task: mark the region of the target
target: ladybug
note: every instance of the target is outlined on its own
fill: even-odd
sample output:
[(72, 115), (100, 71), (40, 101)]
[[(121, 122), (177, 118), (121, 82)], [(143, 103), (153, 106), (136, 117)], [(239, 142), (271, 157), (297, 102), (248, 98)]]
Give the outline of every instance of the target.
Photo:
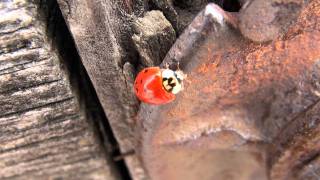
[(181, 70), (174, 71), (170, 69), (166, 68), (167, 69), (162, 69), (158, 67), (148, 67), (139, 72), (135, 80), (134, 89), (136, 95), (138, 99), (146, 103), (158, 105), (169, 103), (175, 99), (175, 94), (179, 93), (183, 88), (182, 82), (185, 76)]

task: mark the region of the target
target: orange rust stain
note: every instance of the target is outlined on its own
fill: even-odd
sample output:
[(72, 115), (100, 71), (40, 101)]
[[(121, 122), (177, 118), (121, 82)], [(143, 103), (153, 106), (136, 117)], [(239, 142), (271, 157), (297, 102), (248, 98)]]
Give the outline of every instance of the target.
[[(238, 59), (231, 59), (234, 58), (231, 53), (229, 57), (220, 61), (225, 63), (218, 66), (216, 64), (208, 63), (202, 65), (197, 68), (195, 73), (188, 77), (188, 81), (186, 84), (185, 90), (179, 95), (180, 97), (175, 107), (169, 110), (169, 119), (175, 117), (185, 118), (191, 115), (190, 111), (197, 105), (201, 106), (211, 98), (217, 97), (221, 99), (227, 96), (235, 98), (240, 95), (242, 96), (254, 93), (259, 89), (265, 87), (270, 86), (271, 83), (280, 83), (287, 80), (288, 78), (294, 80), (313, 66), (315, 60), (320, 59), (320, 33), (303, 33), (293, 38), (285, 41), (279, 40), (266, 46), (262, 46), (242, 57), (246, 64), (235, 64), (236, 71), (233, 73), (229, 73), (231, 67), (234, 67), (229, 63), (238, 62)], [(244, 50), (242, 53), (246, 53)]]
[[(266, 85), (266, 83), (275, 80), (280, 81), (281, 79), (288, 78), (294, 78), (308, 69), (312, 66), (315, 60), (320, 57), (320, 32), (314, 32), (312, 33), (304, 33), (295, 37), (285, 42), (280, 40), (273, 43), (254, 52), (250, 53), (246, 56), (246, 60), (248, 63), (243, 68), (239, 70), (238, 77), (236, 77), (232, 83), (233, 89), (237, 94), (236, 88), (238, 88), (245, 85), (245, 84), (238, 84), (239, 78), (241, 77), (246, 79), (246, 86), (256, 87), (260, 84)], [(249, 87), (242, 89), (250, 89)], [(273, 47), (277, 47), (274, 50)], [(287, 47), (284, 50), (283, 47)]]
[(287, 34), (285, 37), (285, 38), (289, 38), (297, 34), (301, 34), (303, 31), (307, 30), (309, 31), (320, 30), (320, 1), (316, 0), (313, 0), (307, 7), (303, 9), (298, 18), (297, 23), (296, 23), (289, 29)]
[(204, 63), (197, 68), (196, 72), (205, 74), (206, 73), (210, 70), (211, 70), (218, 67), (218, 66), (222, 59), (222, 57), (221, 53), (219, 54), (212, 54), (214, 53), (210, 50), (207, 50), (207, 54), (205, 59), (201, 61), (204, 62), (206, 63)]
[(199, 73), (207, 73), (209, 70), (209, 68), (207, 64), (204, 64), (200, 65), (200, 66), (197, 71)]
[(277, 41), (274, 43), (274, 47), (276, 51), (281, 51), (285, 49), (285, 43), (282, 41)]
[(211, 85), (207, 86), (202, 89), (202, 92), (207, 93), (211, 93), (217, 86), (213, 84), (214, 85)]
[[(221, 59), (219, 64), (213, 65), (209, 63), (213, 58), (207, 58), (206, 64), (200, 65), (199, 68), (194, 70), (188, 78), (185, 89), (178, 97), (176, 102), (166, 109), (162, 110), (162, 115), (159, 119), (160, 123), (152, 134), (152, 138), (147, 142), (143, 142), (145, 146), (154, 148), (150, 153), (149, 157), (155, 157), (152, 153), (156, 153), (160, 145), (167, 143), (179, 143), (187, 137), (196, 139), (195, 135), (199, 135), (209, 129), (214, 130), (225, 127), (226, 124), (233, 123), (235, 132), (240, 132), (244, 130), (246, 124), (242, 123), (237, 123), (243, 118), (236, 113), (232, 116), (223, 113), (227, 112), (222, 104), (227, 104), (238, 105), (247, 99), (245, 98), (255, 95), (259, 92), (259, 88), (271, 87), (275, 87), (280, 89), (287, 84), (288, 79), (294, 81), (310, 71), (313, 66), (315, 61), (320, 58), (320, 31), (316, 30), (320, 23), (309, 17), (316, 16), (320, 17), (320, 2), (313, 1), (311, 5), (304, 11), (299, 19), (299, 23), (291, 29), (284, 39), (279, 39), (268, 44), (254, 46), (250, 44), (245, 48), (230, 52), (230, 56), (226, 57), (222, 56), (224, 52), (217, 53)], [(243, 117), (247, 117), (245, 106), (243, 112)], [(236, 71), (229, 71), (233, 64)], [(156, 162), (163, 157), (161, 153), (157, 158)], [(247, 128), (254, 132), (255, 126)], [(278, 86), (272, 86), (272, 83), (278, 83)], [(195, 109), (199, 109), (194, 113), (191, 111)], [(229, 121), (223, 118), (230, 117)], [(241, 110), (238, 106), (234, 109)], [(310, 28), (307, 32), (304, 28)], [(147, 161), (153, 163), (155, 161)], [(312, 16), (307, 15), (312, 13)], [(207, 94), (203, 97), (206, 92)]]
[[(230, 52), (226, 57), (222, 56), (222, 52), (213, 56), (204, 64), (199, 66), (188, 78), (185, 89), (177, 100), (176, 105), (169, 109), (168, 117), (163, 117), (169, 121), (173, 118), (183, 118), (191, 115), (191, 111), (194, 107), (198, 106), (202, 108), (206, 108), (209, 99), (217, 96), (221, 99), (228, 95), (228, 97), (236, 99), (238, 95), (245, 96), (254, 93), (260, 88), (270, 86), (271, 83), (280, 83), (289, 79), (295, 79), (313, 66), (315, 60), (320, 58), (320, 32), (305, 32), (285, 40), (278, 40), (268, 45), (256, 45), (259, 47), (250, 47), (248, 49)], [(229, 73), (231, 67), (230, 64), (235, 64), (235, 73)], [(216, 63), (207, 63), (214, 58)], [(242, 65), (235, 62), (244, 62)], [(240, 57), (244, 59), (236, 59)], [(203, 95), (208, 96), (203, 98)]]

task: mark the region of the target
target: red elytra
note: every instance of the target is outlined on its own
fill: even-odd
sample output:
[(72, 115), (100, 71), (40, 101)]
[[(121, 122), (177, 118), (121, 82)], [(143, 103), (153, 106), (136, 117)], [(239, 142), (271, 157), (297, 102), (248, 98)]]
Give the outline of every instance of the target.
[(165, 90), (162, 83), (162, 73), (163, 69), (161, 69), (158, 67), (148, 67), (139, 72), (136, 78), (134, 86), (134, 90), (136, 95), (139, 99), (140, 100), (146, 103), (158, 105), (169, 103), (175, 99), (175, 95)]

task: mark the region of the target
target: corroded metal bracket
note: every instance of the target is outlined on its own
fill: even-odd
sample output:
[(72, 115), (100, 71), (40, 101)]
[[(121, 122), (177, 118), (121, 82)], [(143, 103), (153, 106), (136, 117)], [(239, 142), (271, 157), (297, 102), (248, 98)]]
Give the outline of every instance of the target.
[[(286, 179), (294, 175), (290, 172), (296, 168), (306, 166), (307, 171), (294, 171), (301, 177), (308, 177), (302, 173), (309, 171), (306, 165), (308, 161), (316, 158), (319, 151), (319, 119), (310, 120), (319, 116), (319, 111), (312, 110), (319, 105), (320, 95), (320, 41), (319, 22), (320, 2), (312, 1), (304, 7), (295, 24), (291, 25), (284, 36), (265, 44), (257, 44), (243, 37), (238, 27), (237, 18), (224, 11), (214, 4), (210, 4), (200, 13), (179, 38), (167, 55), (163, 63), (168, 63), (172, 69), (176, 68), (177, 62), (181, 62), (179, 67), (189, 75), (185, 85), (185, 90), (177, 96), (177, 100), (170, 104), (162, 106), (153, 106), (142, 104), (137, 121), (141, 126), (140, 132), (141, 136), (140, 153), (150, 176), (155, 179), (268, 179), (270, 174), (277, 179)], [(308, 138), (296, 133), (297, 129), (302, 132), (313, 132), (312, 137)], [(307, 151), (297, 151), (289, 142), (296, 143)], [(283, 162), (286, 158), (287, 152), (292, 154), (302, 152), (295, 155), (292, 160)], [(302, 145), (309, 139), (313, 141), (306, 146)], [(282, 168), (273, 168), (280, 167), (287, 168), (285, 172), (280, 172)], [(299, 163), (302, 156), (305, 163)]]

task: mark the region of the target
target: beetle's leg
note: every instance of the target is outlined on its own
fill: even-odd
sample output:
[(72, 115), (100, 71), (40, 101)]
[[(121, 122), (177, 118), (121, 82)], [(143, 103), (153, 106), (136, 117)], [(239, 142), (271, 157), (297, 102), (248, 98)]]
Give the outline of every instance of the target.
[(177, 61), (177, 70), (181, 71), (180, 70), (180, 61)]
[(169, 69), (169, 65), (166, 61), (165, 66), (166, 67), (164, 68)]

